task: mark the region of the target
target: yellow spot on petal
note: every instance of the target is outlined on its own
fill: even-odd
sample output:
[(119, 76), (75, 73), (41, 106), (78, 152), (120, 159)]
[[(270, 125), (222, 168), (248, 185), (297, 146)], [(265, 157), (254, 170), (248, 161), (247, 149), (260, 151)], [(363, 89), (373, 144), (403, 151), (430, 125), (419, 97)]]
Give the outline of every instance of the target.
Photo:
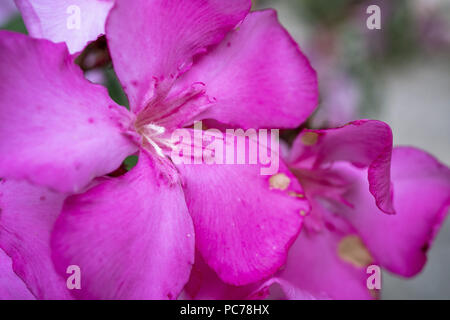
[(269, 180), (270, 187), (271, 189), (286, 190), (290, 184), (290, 178), (288, 177), (283, 173), (279, 173), (270, 177)]
[(340, 242), (338, 246), (338, 256), (344, 261), (352, 264), (356, 267), (364, 267), (370, 265), (374, 261), (370, 253), (362, 241), (358, 236), (354, 235), (350, 235), (343, 238)]
[(318, 134), (314, 132), (306, 132), (301, 136), (301, 140), (304, 145), (311, 146), (317, 143), (318, 138)]
[(302, 216), (306, 216), (307, 214), (305, 210), (300, 210), (300, 215)]
[(289, 195), (293, 197), (302, 198), (306, 197), (305, 196), (304, 194), (295, 192), (293, 191), (289, 191), (288, 194)]

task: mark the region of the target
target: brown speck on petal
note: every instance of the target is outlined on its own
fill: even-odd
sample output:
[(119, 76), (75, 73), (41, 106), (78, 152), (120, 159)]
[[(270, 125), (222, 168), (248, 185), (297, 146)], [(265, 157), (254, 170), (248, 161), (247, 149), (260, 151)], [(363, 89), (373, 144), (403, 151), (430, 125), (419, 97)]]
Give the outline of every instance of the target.
[(283, 173), (277, 173), (279, 174), (272, 175), (269, 179), (270, 188), (272, 189), (285, 190), (287, 189), (290, 183), (290, 178), (288, 177)]
[(316, 144), (318, 139), (318, 134), (314, 132), (306, 132), (301, 136), (301, 140), (304, 145), (311, 146)]
[(369, 292), (371, 296), (375, 299), (380, 299), (380, 290), (372, 289), (368, 289)]
[(373, 258), (368, 250), (362, 241), (358, 236), (354, 235), (350, 235), (343, 238), (340, 242), (338, 246), (338, 256), (344, 261), (350, 263), (356, 267), (360, 267), (359, 268), (367, 266), (373, 263)]
[(289, 194), (287, 195), (289, 195), (293, 197), (301, 198), (305, 198), (305, 195), (301, 193), (293, 192), (295, 191), (291, 191), (287, 193)]

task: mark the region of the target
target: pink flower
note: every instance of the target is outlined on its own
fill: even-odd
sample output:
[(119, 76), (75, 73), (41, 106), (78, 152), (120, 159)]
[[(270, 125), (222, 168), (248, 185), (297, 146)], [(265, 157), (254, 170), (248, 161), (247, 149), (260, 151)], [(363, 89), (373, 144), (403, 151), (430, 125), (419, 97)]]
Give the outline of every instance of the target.
[[(272, 188), (270, 176), (260, 176), (260, 165), (174, 165), (170, 160), (169, 136), (175, 129), (191, 125), (195, 120), (210, 119), (226, 125), (245, 128), (296, 127), (310, 115), (317, 103), (317, 83), (315, 73), (292, 39), (279, 24), (273, 11), (249, 12), (251, 2), (242, 0), (117, 1), (106, 22), (106, 36), (115, 70), (130, 100), (130, 111), (115, 104), (108, 96), (104, 88), (86, 81), (64, 45), (3, 31), (0, 35), (0, 176), (4, 179), (0, 185), (0, 246), (12, 259), (14, 269), (36, 298), (69, 298), (74, 294), (77, 298), (130, 299), (175, 299), (188, 279), (194, 258), (194, 245), (208, 265), (228, 284), (243, 285), (261, 280), (272, 274), (285, 262), (288, 249), (298, 234), (303, 218), (299, 213), (309, 212), (309, 202), (291, 195), (304, 192), (285, 165), (281, 164), (279, 172), (293, 180), (288, 189)], [(83, 282), (81, 290), (68, 291), (64, 282), (68, 265), (80, 265)], [(119, 167), (126, 156), (136, 153), (140, 154), (138, 166), (116, 179), (104, 176)]]
[[(196, 260), (186, 291), (188, 297), (198, 299), (242, 299), (266, 297), (272, 288), (271, 298), (306, 299), (369, 299), (379, 295), (377, 291), (370, 292), (367, 286), (368, 273), (366, 269), (368, 265), (377, 265), (391, 272), (404, 277), (412, 277), (422, 270), (426, 262), (426, 254), (446, 216), (450, 205), (450, 169), (425, 152), (409, 147), (397, 147), (392, 150), (392, 135), (389, 127), (380, 121), (360, 120), (339, 128), (323, 130), (304, 130), (295, 141), (287, 157), (289, 166), (305, 190), (304, 196), (310, 201), (312, 209), (305, 219), (301, 232), (289, 252), (287, 263), (272, 277), (265, 281), (247, 286), (233, 287), (224, 283), (200, 260)], [(273, 284), (278, 284), (283, 291), (277, 293)]]
[[(306, 219), (302, 232), (291, 249), (286, 267), (276, 276), (286, 281), (293, 287), (298, 287), (315, 295), (338, 299), (364, 299), (373, 297), (366, 286), (369, 275), (366, 271), (367, 265), (377, 265), (391, 272), (404, 277), (412, 277), (422, 269), (426, 261), (426, 254), (446, 215), (450, 204), (450, 170), (425, 152), (409, 147), (395, 147), (391, 156), (392, 137), (388, 126), (378, 121), (357, 121), (340, 128), (327, 130), (305, 131), (294, 143), (289, 164), (301, 183), (312, 206), (311, 214)], [(388, 169), (390, 166), (390, 185)], [(390, 192), (393, 196), (391, 203)]]

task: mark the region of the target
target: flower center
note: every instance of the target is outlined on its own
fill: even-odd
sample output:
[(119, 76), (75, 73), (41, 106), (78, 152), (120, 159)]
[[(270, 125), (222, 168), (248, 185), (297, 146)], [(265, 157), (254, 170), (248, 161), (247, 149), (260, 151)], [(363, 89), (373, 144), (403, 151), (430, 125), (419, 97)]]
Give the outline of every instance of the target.
[(148, 150), (153, 149), (160, 157), (164, 157), (175, 147), (171, 140), (171, 131), (183, 125), (190, 124), (195, 115), (199, 113), (211, 103), (210, 99), (205, 94), (205, 84), (196, 82), (189, 87), (180, 89), (173, 89), (166, 95), (157, 95), (149, 100), (137, 116), (134, 123), (134, 130), (141, 138), (142, 146)]
[(171, 150), (174, 146), (171, 141), (171, 138), (164, 127), (151, 123), (142, 125), (136, 128), (136, 132), (142, 137), (142, 146), (148, 150), (152, 149), (161, 157), (165, 157), (165, 151)]

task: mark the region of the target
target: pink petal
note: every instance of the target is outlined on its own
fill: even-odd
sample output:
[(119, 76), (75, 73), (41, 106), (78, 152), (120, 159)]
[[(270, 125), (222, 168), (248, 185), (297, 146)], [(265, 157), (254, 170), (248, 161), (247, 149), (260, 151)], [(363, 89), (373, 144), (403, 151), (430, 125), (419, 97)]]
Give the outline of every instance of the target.
[[(296, 287), (291, 283), (285, 280), (278, 278), (271, 278), (266, 281), (261, 281), (243, 286), (235, 286), (227, 284), (220, 280), (216, 273), (211, 269), (207, 265), (198, 253), (196, 257), (189, 281), (185, 288), (185, 297), (189, 299), (198, 300), (261, 300), (267, 298), (271, 299), (308, 300), (318, 299), (307, 292)], [(279, 296), (275, 289), (276, 285), (280, 285), (282, 292)]]
[(28, 289), (25, 284), (14, 272), (12, 268), (12, 262), (9, 256), (7, 256), (0, 248), (0, 300), (31, 300), (35, 299), (31, 292)]
[(368, 184), (361, 171), (356, 173), (357, 179), (352, 190), (348, 193), (347, 200), (355, 204), (355, 209), (345, 208), (342, 211), (359, 232), (373, 255), (380, 265), (392, 272), (408, 277), (417, 274), (423, 267), (426, 261), (426, 253), (445, 218), (450, 204), (450, 170), (428, 154), (415, 148), (403, 147), (394, 149), (392, 160), (392, 180), (394, 187), (394, 204), (397, 210), (397, 214), (392, 216), (380, 215), (379, 211), (370, 198), (370, 194), (366, 192)]
[(307, 167), (313, 169), (321, 167), (330, 166), (333, 162), (342, 161), (347, 161), (359, 167), (368, 167), (368, 179), (370, 183), (370, 191), (374, 197), (377, 205), (381, 210), (387, 213), (395, 213), (392, 203), (392, 190), (390, 180), (390, 165), (392, 149), (392, 133), (390, 127), (386, 124), (380, 121), (372, 120), (358, 120), (339, 128), (320, 130), (304, 130), (298, 137), (293, 145), (289, 161), (292, 167)]
[[(296, 287), (291, 283), (285, 280), (278, 278), (271, 278), (266, 281), (261, 281), (243, 286), (235, 286), (224, 283), (211, 268), (210, 269), (198, 253), (197, 253), (189, 281), (185, 288), (186, 297), (195, 300), (259, 300), (267, 298), (272, 299), (306, 300), (312, 300), (319, 299), (307, 292)], [(274, 290), (275, 285), (279, 285), (283, 291), (280, 298), (276, 293), (272, 294)]]
[[(306, 300), (315, 300), (317, 298), (306, 292), (293, 286), (289, 281), (277, 278), (271, 278), (266, 281), (261, 281), (243, 286), (235, 286), (223, 283), (214, 271), (208, 267), (199, 254), (196, 257), (189, 281), (185, 288), (185, 293), (187, 298), (197, 300), (261, 300), (266, 298), (273, 299)], [(281, 297), (276, 294), (271, 294), (274, 289), (275, 285), (279, 285), (283, 291)]]
[(45, 40), (32, 39), (24, 35), (0, 30), (0, 123), (0, 154), (5, 155), (0, 158), (0, 177), (6, 178), (23, 179), (62, 191), (77, 191), (81, 189), (95, 177), (106, 174), (116, 169), (126, 157), (134, 152), (137, 147), (123, 134), (124, 126), (128, 126), (131, 120), (126, 110), (112, 102), (104, 88), (93, 84), (84, 78), (80, 69), (72, 63), (69, 55), (64, 45), (57, 45)]
[[(274, 300), (317, 300), (321, 298), (315, 296), (304, 290), (300, 289), (290, 282), (280, 278), (273, 277), (262, 284), (253, 294), (255, 296), (266, 296), (270, 294), (267, 299)], [(281, 290), (281, 292), (275, 292), (276, 286), (277, 284)], [(321, 299), (326, 299), (325, 297)]]
[(341, 240), (350, 234), (335, 230), (324, 229), (320, 233), (304, 228), (290, 250), (286, 266), (278, 273), (277, 277), (283, 281), (280, 284), (289, 299), (304, 299), (306, 294), (309, 298), (330, 299), (370, 299), (372, 298), (366, 286), (367, 276), (365, 268), (355, 266), (341, 259), (338, 254), (338, 247)]
[[(60, 0), (56, 1), (52, 0), (14, 0), (21, 13), (28, 31), (32, 37), (48, 39), (54, 42), (64, 42), (66, 43), (70, 53), (80, 52), (88, 42), (96, 40), (99, 35), (104, 34), (105, 22), (108, 14), (114, 3), (114, 0)], [(79, 24), (76, 23), (79, 16)]]
[(276, 12), (271, 10), (250, 13), (237, 30), (230, 32), (225, 39), (208, 54), (199, 58), (194, 64), (192, 69), (181, 77), (179, 86), (188, 87), (194, 83), (198, 82), (206, 84), (206, 92), (212, 102), (210, 108), (196, 118), (200, 119), (211, 118), (236, 127), (249, 128), (271, 127), (275, 128), (296, 127), (306, 120), (316, 107), (318, 99), (318, 91), (316, 74), (309, 62), (297, 45), (284, 28), (278, 22)]
[(189, 281), (185, 288), (185, 292), (188, 298), (196, 300), (240, 300), (249, 299), (251, 295), (256, 288), (258, 284), (251, 284), (244, 286), (235, 286), (224, 283), (210, 267), (205, 263), (200, 254), (196, 253), (195, 262), (192, 269)]
[(163, 94), (167, 91), (178, 76), (190, 68), (194, 56), (205, 51), (207, 47), (216, 44), (222, 40), (224, 36), (242, 20), (249, 11), (251, 3), (247, 0), (155, 0), (151, 1), (137, 0), (133, 1), (117, 0), (107, 22), (106, 33), (111, 54), (117, 74), (124, 87), (130, 101), (131, 109), (137, 112), (145, 107), (149, 99), (154, 96), (154, 89)]
[(188, 279), (194, 256), (194, 235), (192, 223), (184, 201), (183, 192), (179, 184), (170, 184), (156, 168), (154, 160), (148, 157), (145, 152), (141, 152), (138, 165), (125, 175), (104, 181), (83, 194), (73, 196), (67, 199), (60, 217), (56, 224), (52, 238), (53, 258), (58, 271), (64, 274), (68, 265), (80, 266), (82, 278), (81, 290), (75, 290), (76, 296), (85, 299), (173, 299), (177, 297)]
[(40, 187), (33, 186), (25, 182), (6, 181), (2, 180), (0, 184), (0, 246), (11, 258), (13, 262), (13, 268), (37, 299), (71, 299), (71, 295), (66, 286), (65, 278), (61, 277), (56, 273), (51, 259), (50, 244), (50, 235), (55, 221), (61, 210), (65, 195), (52, 192)]
[[(287, 251), (298, 233), (303, 219), (302, 215), (309, 213), (309, 205), (298, 182), (283, 163), (279, 163), (279, 171), (271, 176), (261, 174), (261, 164), (203, 164), (176, 164), (184, 179), (185, 196), (189, 211), (193, 219), (196, 233), (196, 246), (207, 264), (213, 269), (224, 282), (235, 285), (245, 285), (266, 278), (272, 274), (285, 262)], [(258, 144), (253, 140), (247, 140), (247, 149)], [(275, 182), (280, 181), (289, 183), (277, 186)], [(226, 140), (229, 145), (232, 136), (228, 135)], [(216, 139), (225, 145), (221, 136)]]

